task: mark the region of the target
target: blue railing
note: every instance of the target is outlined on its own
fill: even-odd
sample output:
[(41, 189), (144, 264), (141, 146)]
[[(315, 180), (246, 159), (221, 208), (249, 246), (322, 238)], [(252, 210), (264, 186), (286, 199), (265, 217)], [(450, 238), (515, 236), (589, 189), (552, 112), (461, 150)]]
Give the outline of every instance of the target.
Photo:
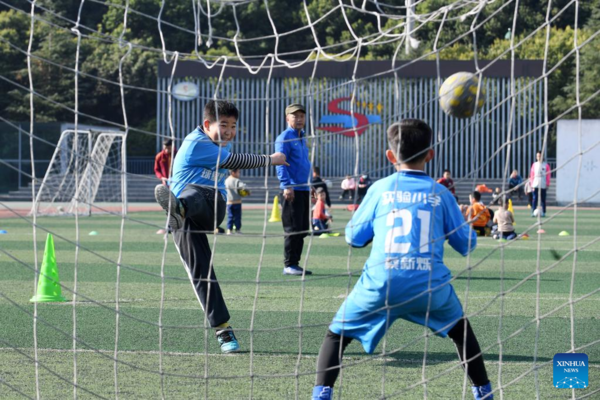
[(127, 172), (131, 174), (142, 175), (154, 175), (154, 157), (128, 157), (127, 162)]

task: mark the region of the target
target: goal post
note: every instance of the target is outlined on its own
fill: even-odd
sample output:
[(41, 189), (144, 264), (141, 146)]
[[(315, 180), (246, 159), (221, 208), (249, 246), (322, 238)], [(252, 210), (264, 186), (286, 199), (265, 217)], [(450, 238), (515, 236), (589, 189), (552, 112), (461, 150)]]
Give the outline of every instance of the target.
[(102, 206), (93, 206), (98, 203), (121, 203), (124, 215), (127, 209), (126, 150), (125, 133), (113, 131), (73, 130), (64, 130), (61, 135), (32, 207), (32, 213), (39, 215), (90, 215), (94, 213), (102, 213), (114, 209), (114, 205)]

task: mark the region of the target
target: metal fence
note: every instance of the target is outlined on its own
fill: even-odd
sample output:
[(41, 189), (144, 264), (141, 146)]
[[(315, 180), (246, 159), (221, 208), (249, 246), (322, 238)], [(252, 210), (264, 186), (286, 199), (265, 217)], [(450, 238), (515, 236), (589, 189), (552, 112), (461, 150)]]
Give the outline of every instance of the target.
[[(512, 74), (510, 61), (497, 60), (493, 64), (479, 63), (484, 70), (482, 84), (487, 93), (486, 103), (478, 117), (460, 121), (445, 115), (439, 107), (437, 91), (442, 80), (455, 72), (474, 70), (472, 62), (449, 61), (441, 62), (438, 69), (435, 62), (425, 61), (400, 65), (395, 74), (390, 72), (391, 62), (362, 62), (354, 80), (348, 78), (352, 71), (343, 63), (330, 63), (320, 71), (309, 64), (305, 69), (273, 71), (270, 78), (264, 74), (249, 75), (244, 68), (228, 67), (223, 79), (218, 79), (219, 69), (208, 70), (201, 64), (190, 61), (179, 62), (174, 72), (170, 64), (159, 63), (157, 114), (157, 151), (160, 147), (160, 138), (174, 135), (180, 141), (202, 121), (202, 107), (207, 100), (215, 97), (232, 101), (239, 107), (238, 135), (233, 144), (234, 152), (269, 153), (273, 151), (275, 138), (285, 128), (284, 109), (288, 103), (301, 102), (307, 107), (307, 133), (313, 154), (313, 165), (319, 166), (324, 176), (338, 177), (353, 173), (358, 163), (358, 173), (368, 173), (376, 179), (387, 175), (393, 170), (383, 155), (387, 147), (386, 126), (403, 118), (420, 118), (428, 122), (434, 129), (436, 157), (428, 172), (436, 176), (444, 169), (450, 169), (456, 178), (502, 178), (508, 162), (508, 173), (516, 168), (524, 177), (543, 142), (543, 83), (536, 79), (541, 75), (542, 65), (540, 61), (517, 61)], [(182, 82), (193, 84), (199, 91), (189, 102), (168, 95), (169, 89)], [(330, 128), (361, 126), (360, 118), (370, 121), (356, 138), (335, 132)], [(245, 172), (245, 176), (263, 176), (263, 168)], [(171, 113), (172, 133), (169, 121), (169, 109)]]

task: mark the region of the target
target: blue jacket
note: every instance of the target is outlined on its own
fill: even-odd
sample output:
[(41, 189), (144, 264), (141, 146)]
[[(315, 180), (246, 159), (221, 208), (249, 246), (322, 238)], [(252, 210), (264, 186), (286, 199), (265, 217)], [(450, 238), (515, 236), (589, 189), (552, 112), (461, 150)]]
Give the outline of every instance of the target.
[(306, 191), (310, 190), (309, 184), (311, 177), (311, 163), (310, 163), (307, 143), (304, 130), (300, 132), (300, 137), (298, 137), (298, 132), (294, 129), (289, 127), (277, 137), (275, 144), (275, 151), (285, 154), (287, 161), (290, 165), (289, 167), (280, 165), (276, 167), (278, 177), (281, 189), (292, 188), (295, 190)]

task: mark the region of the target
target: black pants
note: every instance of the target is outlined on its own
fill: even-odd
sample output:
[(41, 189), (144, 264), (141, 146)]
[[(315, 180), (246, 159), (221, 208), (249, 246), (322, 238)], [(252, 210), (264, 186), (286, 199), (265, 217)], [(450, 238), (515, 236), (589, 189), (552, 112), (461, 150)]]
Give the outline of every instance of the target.
[(515, 186), (509, 185), (509, 198), (511, 198), (516, 194), (517, 196), (520, 201), (523, 195), (523, 190), (522, 186)]
[[(184, 206), (186, 213), (183, 229), (175, 231), (173, 235), (175, 244), (189, 276), (197, 297), (212, 328), (229, 321), (230, 316), (212, 265), (210, 264), (211, 256), (211, 250), (206, 233), (198, 231), (206, 231), (213, 232), (215, 228), (215, 190), (194, 185), (188, 185), (181, 193), (179, 197)], [(221, 194), (217, 192), (217, 227), (224, 220), (226, 204)]]
[(533, 188), (533, 195), (532, 204), (533, 202), (532, 209), (535, 209), (534, 210), (538, 207), (538, 203), (540, 203), (542, 208), (542, 211), (545, 215), (546, 211), (546, 193), (547, 189)]
[(485, 227), (475, 226), (472, 227), (472, 228), (477, 234), (477, 236), (486, 236), (486, 232)]
[[(284, 230), (286, 234), (284, 244), (284, 264), (286, 267), (291, 266), (299, 266), (301, 256), (303, 248), (304, 238), (308, 235), (310, 224), (309, 216), (310, 210), (310, 192), (296, 190), (294, 194), (294, 200), (291, 202), (282, 200), (282, 222)], [(283, 199), (283, 195), (280, 197)]]
[[(489, 381), (480, 347), (476, 337), (467, 319), (461, 319), (447, 334), (454, 342), (459, 358), (466, 369), (469, 377), (473, 385), (478, 386), (486, 385)], [(328, 330), (319, 352), (317, 363), (317, 369), (316, 386), (326, 386), (333, 387), (338, 376), (341, 363), (341, 357), (352, 338), (344, 336), (343, 341), (341, 336)]]

